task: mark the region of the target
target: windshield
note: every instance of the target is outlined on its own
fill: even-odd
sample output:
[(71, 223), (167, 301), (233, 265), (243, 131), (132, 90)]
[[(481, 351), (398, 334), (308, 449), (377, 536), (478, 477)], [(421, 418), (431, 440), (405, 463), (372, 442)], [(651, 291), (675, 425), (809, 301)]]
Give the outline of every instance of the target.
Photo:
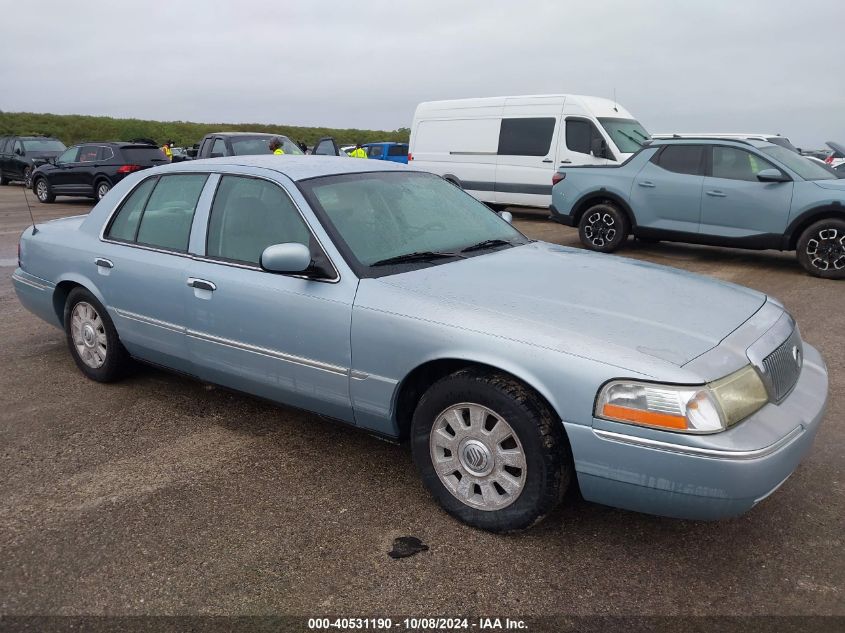
[[(494, 240), (490, 248), (498, 248), (527, 243), (528, 239), (479, 201), (437, 176), (419, 172), (374, 172), (322, 177), (301, 182), (300, 186), (314, 208), (322, 212), (345, 246), (345, 254), (361, 267), (368, 267), (379, 262), (406, 255), (425, 253), (455, 253), (468, 247)], [(403, 272), (411, 267), (430, 266), (445, 260), (434, 259), (401, 263)], [(466, 255), (486, 252), (483, 248)], [(378, 272), (397, 272), (393, 270), (385, 271), (379, 267)]]
[(277, 138), (282, 141), (282, 148), (285, 154), (301, 155), (304, 153), (291, 140), (284, 136), (266, 135), (268, 136), (240, 137), (235, 137), (231, 139), (232, 146), (234, 155), (252, 155), (271, 154), (273, 153), (269, 148), (269, 143), (273, 138)]
[(820, 180), (837, 179), (837, 176), (823, 167), (804, 157), (796, 153), (781, 146), (777, 145), (760, 148), (761, 152), (777, 160), (806, 180)]
[(622, 153), (634, 153), (640, 149), (645, 141), (650, 140), (651, 137), (638, 121), (631, 119), (607, 118), (598, 118), (599, 122)]
[(43, 151), (54, 152), (62, 152), (67, 148), (61, 141), (54, 139), (22, 139), (21, 141), (26, 152), (39, 152)]

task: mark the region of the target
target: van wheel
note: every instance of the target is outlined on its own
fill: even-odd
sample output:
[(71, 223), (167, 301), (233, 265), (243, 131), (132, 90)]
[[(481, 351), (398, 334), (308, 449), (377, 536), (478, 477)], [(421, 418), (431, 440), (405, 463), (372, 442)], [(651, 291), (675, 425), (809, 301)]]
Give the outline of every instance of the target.
[(41, 177), (36, 180), (34, 188), (36, 195), (40, 202), (45, 203), (51, 203), (55, 201), (55, 196), (45, 178)]
[(627, 216), (614, 205), (607, 203), (600, 203), (592, 206), (583, 213), (579, 223), (579, 237), (582, 244), (589, 249), (600, 252), (607, 253), (614, 251), (620, 247), (628, 235), (629, 229)]
[(563, 427), (539, 396), (526, 386), (503, 374), (477, 369), (466, 369), (451, 374), (432, 385), (420, 400), (413, 417), (411, 435), (413, 458), (425, 486), (443, 508), (454, 517), (474, 527), (494, 532), (506, 532), (528, 528), (553, 510), (563, 497), (572, 477), (572, 460)]
[(845, 279), (845, 220), (830, 218), (815, 223), (806, 229), (799, 238), (796, 249), (796, 255), (799, 262), (806, 271), (815, 276), (830, 279)]
[(111, 319), (103, 305), (86, 289), (78, 287), (70, 292), (66, 301), (64, 313), (64, 321), (67, 343), (77, 366), (88, 378), (100, 382), (112, 382), (123, 376), (130, 364), (130, 357), (120, 341), (116, 330)]

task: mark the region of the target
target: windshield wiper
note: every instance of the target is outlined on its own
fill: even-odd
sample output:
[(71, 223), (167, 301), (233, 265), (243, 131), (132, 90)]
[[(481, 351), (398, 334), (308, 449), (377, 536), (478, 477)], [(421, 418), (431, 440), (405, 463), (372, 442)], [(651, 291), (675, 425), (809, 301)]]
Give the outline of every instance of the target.
[(441, 258), (459, 258), (464, 259), (465, 257), (459, 253), (449, 252), (423, 251), (419, 251), (387, 258), (374, 262), (369, 266), (382, 266), (405, 263), (409, 263), (417, 261), (424, 261)]
[(467, 246), (459, 252), (464, 253), (491, 247), (508, 245), (509, 246), (514, 246), (513, 242), (501, 239), (488, 239), (473, 245)]
[(632, 136), (628, 134), (621, 130), (617, 130), (618, 133), (624, 136), (633, 142), (637, 144), (637, 146), (642, 147), (643, 143)]

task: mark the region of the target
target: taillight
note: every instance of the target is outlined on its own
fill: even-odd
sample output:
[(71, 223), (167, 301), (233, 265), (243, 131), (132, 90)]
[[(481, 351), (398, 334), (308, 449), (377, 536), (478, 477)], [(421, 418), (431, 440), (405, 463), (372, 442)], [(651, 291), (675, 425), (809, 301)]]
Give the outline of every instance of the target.
[(552, 181), (553, 185), (555, 185), (565, 179), (566, 175), (565, 173), (555, 172), (557, 173), (553, 174)]
[(409, 152), (408, 155), (408, 160), (409, 162), (414, 160), (413, 154)]
[(825, 163), (829, 165), (833, 163), (834, 157), (834, 156), (835, 155), (831, 154), (825, 159)]
[(128, 174), (139, 170), (143, 168), (139, 165), (127, 164), (128, 165), (123, 165), (118, 168), (117, 171), (118, 174)]

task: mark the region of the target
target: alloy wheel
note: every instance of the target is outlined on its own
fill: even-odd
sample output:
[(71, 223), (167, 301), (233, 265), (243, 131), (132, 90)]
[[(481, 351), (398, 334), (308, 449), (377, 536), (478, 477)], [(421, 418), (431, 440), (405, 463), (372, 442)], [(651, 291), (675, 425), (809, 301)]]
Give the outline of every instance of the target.
[(49, 194), (48, 187), (46, 182), (43, 178), (37, 181), (36, 190), (36, 195), (42, 202), (48, 200)]
[(613, 241), (617, 234), (616, 220), (608, 213), (603, 213), (596, 211), (587, 218), (587, 223), (584, 228), (584, 234), (593, 246), (600, 248)]
[(505, 419), (487, 407), (472, 403), (462, 403), (451, 406), (438, 415), (429, 435), (429, 447), (433, 466), (440, 480), (449, 492), (464, 504), (481, 510), (490, 511), (500, 510), (514, 503), (525, 487), (527, 468), (526, 456), (519, 438)]
[(103, 182), (98, 185), (96, 192), (98, 201), (100, 200), (110, 191), (110, 187), (107, 183)]
[(841, 232), (835, 228), (822, 228), (807, 243), (806, 252), (812, 265), (816, 268), (823, 271), (845, 269), (845, 231)]
[(91, 304), (81, 301), (74, 306), (71, 315), (71, 335), (76, 352), (84, 364), (93, 369), (99, 369), (105, 362), (108, 351), (107, 339), (104, 324), (100, 316)]
[(28, 190), (31, 186), (31, 181), (32, 169), (30, 166), (26, 166), (23, 172), (24, 180), (24, 185)]

